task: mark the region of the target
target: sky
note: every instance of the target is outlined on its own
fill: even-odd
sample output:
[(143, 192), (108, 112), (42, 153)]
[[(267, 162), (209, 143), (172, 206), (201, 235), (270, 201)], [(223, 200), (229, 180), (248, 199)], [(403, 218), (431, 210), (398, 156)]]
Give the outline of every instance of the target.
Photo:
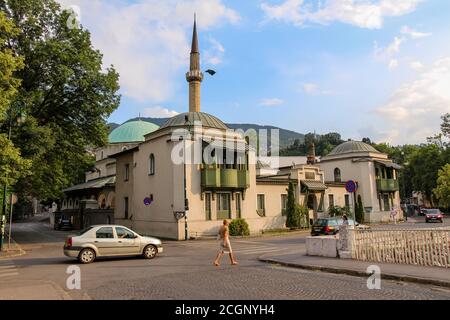
[(229, 123), (252, 123), (277, 126), (302, 133), (313, 132), (321, 133), (338, 132), (346, 139), (359, 140), (366, 136), (377, 142), (387, 142), (392, 144), (421, 143), (440, 131), (441, 116), (450, 111), (450, 0), (178, 0), (57, 0), (66, 8), (71, 8), (78, 13), (81, 24), (91, 32), (94, 47), (103, 52), (105, 68), (112, 64), (119, 72), (122, 98), (121, 105), (108, 120), (119, 124), (138, 116), (167, 117), (188, 111), (188, 85), (185, 78), (189, 65), (189, 56), (194, 11), (197, 14), (202, 70), (212, 69), (218, 72), (213, 77), (206, 74), (202, 86), (202, 111), (212, 114)]

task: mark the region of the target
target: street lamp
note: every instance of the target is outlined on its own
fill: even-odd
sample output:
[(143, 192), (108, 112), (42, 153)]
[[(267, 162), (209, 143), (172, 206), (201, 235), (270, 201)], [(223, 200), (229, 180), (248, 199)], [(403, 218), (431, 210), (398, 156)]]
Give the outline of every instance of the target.
[[(8, 186), (5, 180), (3, 188), (3, 197), (2, 210), (0, 214), (0, 251), (4, 250), (3, 249), (4, 232), (4, 228), (6, 223), (5, 219), (7, 210), (7, 198)], [(25, 117), (20, 108), (17, 113), (13, 113), (15, 109), (11, 108), (8, 117), (9, 117), (8, 122), (8, 140), (12, 141), (11, 140), (13, 123), (15, 120), (19, 125), (24, 122)], [(12, 206), (12, 201), (10, 205)]]

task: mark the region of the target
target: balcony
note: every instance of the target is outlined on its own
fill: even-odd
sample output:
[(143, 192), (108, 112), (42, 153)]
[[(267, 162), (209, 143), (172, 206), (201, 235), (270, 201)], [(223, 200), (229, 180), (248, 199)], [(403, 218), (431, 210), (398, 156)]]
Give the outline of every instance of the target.
[(394, 179), (377, 179), (377, 190), (380, 192), (392, 192), (399, 191), (399, 181)]
[(216, 168), (214, 167), (210, 168), (206, 167), (201, 169), (201, 182), (203, 188), (212, 188), (245, 189), (249, 187), (249, 174), (247, 170), (230, 169)]

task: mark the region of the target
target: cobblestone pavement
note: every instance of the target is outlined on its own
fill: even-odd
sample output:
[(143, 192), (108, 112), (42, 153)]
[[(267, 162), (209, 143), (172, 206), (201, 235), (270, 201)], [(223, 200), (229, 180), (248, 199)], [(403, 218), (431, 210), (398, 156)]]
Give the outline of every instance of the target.
[(324, 299), (375, 299), (379, 300), (418, 299), (450, 299), (450, 290), (388, 281), (382, 281), (382, 290), (368, 290), (366, 284), (366, 279), (348, 276), (336, 275), (291, 269), (290, 268), (255, 265), (246, 267), (231, 267), (220, 270), (212, 270), (204, 272), (197, 272), (190, 270), (186, 272), (130, 281), (113, 281), (88, 292), (90, 296), (99, 299), (195, 299), (230, 300), (252, 299), (273, 300), (283, 299), (287, 300)]
[[(0, 288), (5, 296), (11, 296), (8, 290), (14, 291), (16, 297), (20, 290), (19, 286), (48, 284), (61, 290), (55, 290), (55, 294), (67, 294), (68, 298), (79, 299), (198, 299), (228, 300), (259, 299), (267, 300), (286, 299), (383, 299), (391, 300), (402, 299), (450, 299), (450, 290), (430, 286), (387, 281), (382, 281), (382, 290), (368, 290), (365, 278), (331, 274), (287, 268), (258, 262), (257, 257), (266, 253), (288, 253), (297, 252), (300, 247), (304, 246), (306, 235), (294, 235), (239, 239), (232, 239), (232, 245), (240, 265), (231, 267), (228, 257), (222, 257), (222, 266), (218, 268), (211, 265), (217, 252), (217, 241), (192, 241), (186, 242), (164, 241), (165, 252), (151, 261), (140, 258), (110, 259), (100, 259), (91, 265), (80, 265), (74, 260), (64, 256), (62, 250), (65, 234), (51, 229), (44, 225), (32, 222), (15, 225), (16, 241), (27, 250), (27, 255), (0, 261), (0, 266), (5, 276), (0, 279)], [(81, 290), (70, 291), (66, 288), (67, 268), (75, 264), (81, 268)]]

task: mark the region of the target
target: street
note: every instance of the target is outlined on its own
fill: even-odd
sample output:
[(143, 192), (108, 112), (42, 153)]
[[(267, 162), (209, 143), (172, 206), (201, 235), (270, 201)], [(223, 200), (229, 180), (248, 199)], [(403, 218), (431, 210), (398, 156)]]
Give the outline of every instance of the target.
[[(65, 237), (73, 232), (54, 231), (48, 224), (35, 220), (27, 222), (18, 222), (13, 225), (13, 238), (27, 253), (22, 256), (0, 260), (0, 299), (176, 299), (204, 299), (223, 300), (262, 299), (266, 300), (289, 299), (299, 300), (308, 299), (384, 299), (388, 300), (405, 299), (450, 299), (450, 289), (432, 286), (383, 280), (381, 290), (369, 290), (366, 285), (366, 278), (309, 271), (272, 265), (257, 261), (259, 256), (277, 253), (289, 253), (304, 245), (307, 233), (301, 234), (231, 239), (233, 248), (240, 265), (231, 267), (228, 257), (224, 256), (220, 267), (213, 266), (213, 260), (217, 252), (217, 243), (213, 240), (198, 240), (186, 242), (164, 241), (165, 252), (151, 261), (140, 258), (110, 259), (100, 259), (91, 265), (80, 265), (76, 261), (64, 256), (62, 249)], [(72, 265), (81, 267), (81, 290), (68, 290), (66, 286), (67, 268)]]

